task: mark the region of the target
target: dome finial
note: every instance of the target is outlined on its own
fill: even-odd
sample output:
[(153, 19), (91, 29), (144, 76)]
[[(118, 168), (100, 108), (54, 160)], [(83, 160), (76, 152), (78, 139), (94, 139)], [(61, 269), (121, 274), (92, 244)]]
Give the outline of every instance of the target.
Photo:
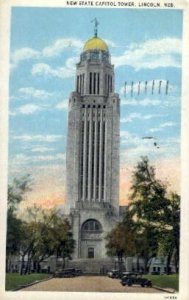
[(94, 36), (97, 37), (98, 35), (98, 27), (99, 23), (96, 17), (90, 22), (94, 22)]

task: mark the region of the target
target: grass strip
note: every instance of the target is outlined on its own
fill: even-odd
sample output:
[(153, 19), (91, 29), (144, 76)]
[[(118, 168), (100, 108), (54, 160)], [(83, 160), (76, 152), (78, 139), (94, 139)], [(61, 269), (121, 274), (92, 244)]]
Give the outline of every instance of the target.
[(35, 282), (36, 281), (37, 281), (49, 278), (51, 276), (48, 274), (33, 273), (28, 275), (21, 275), (17, 273), (7, 273), (6, 276), (6, 285), (5, 289), (8, 291), (15, 290), (20, 287), (24, 285), (27, 285)]
[(170, 275), (146, 275), (144, 276), (152, 281), (152, 285), (155, 285), (164, 288), (172, 288), (176, 290), (177, 292), (179, 289), (179, 278), (178, 274), (174, 274)]

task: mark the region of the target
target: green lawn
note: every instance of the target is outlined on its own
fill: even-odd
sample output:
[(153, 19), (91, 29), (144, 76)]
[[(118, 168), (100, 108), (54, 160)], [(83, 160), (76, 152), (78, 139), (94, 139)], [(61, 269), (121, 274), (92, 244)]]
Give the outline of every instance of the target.
[(179, 278), (178, 274), (174, 274), (172, 275), (143, 275), (147, 278), (151, 280), (153, 285), (156, 285), (160, 287), (167, 288), (172, 288), (178, 291), (179, 287)]
[(20, 287), (20, 286), (29, 284), (39, 280), (42, 280), (50, 277), (50, 275), (48, 274), (39, 274), (35, 273), (28, 275), (22, 275), (22, 276), (17, 273), (7, 273), (6, 276), (6, 290), (10, 290), (8, 291), (14, 290)]

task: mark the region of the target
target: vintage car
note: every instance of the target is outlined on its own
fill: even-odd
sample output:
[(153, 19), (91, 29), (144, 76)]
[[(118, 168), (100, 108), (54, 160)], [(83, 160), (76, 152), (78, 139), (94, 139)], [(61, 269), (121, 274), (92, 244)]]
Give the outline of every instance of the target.
[(123, 276), (121, 279), (120, 283), (124, 286), (128, 285), (129, 286), (136, 285), (140, 285), (142, 287), (152, 287), (152, 282), (146, 278), (142, 277), (142, 275), (135, 273), (130, 273), (128, 274)]
[(120, 274), (119, 270), (110, 270), (112, 271), (108, 272), (108, 277), (113, 278), (120, 278)]
[(54, 273), (54, 277), (65, 278), (73, 277), (78, 276), (82, 274), (82, 271), (80, 269), (68, 268), (70, 269), (65, 269), (61, 271), (57, 271)]

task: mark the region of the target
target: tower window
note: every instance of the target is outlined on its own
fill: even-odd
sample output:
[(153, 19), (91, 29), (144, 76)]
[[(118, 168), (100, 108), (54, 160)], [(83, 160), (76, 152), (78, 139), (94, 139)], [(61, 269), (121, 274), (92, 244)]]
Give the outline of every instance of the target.
[(89, 249), (88, 247), (88, 258), (94, 258), (94, 248), (90, 247)]
[(107, 89), (108, 85), (107, 74), (105, 74), (105, 94), (107, 95), (108, 94), (108, 90)]
[(93, 94), (96, 94), (96, 73), (94, 73), (93, 76)]
[(89, 85), (89, 94), (92, 94), (92, 72), (90, 72)]
[(79, 92), (79, 76), (77, 76), (77, 92)]
[(97, 73), (97, 94), (99, 94), (100, 86), (100, 75), (101, 74)]
[(96, 221), (98, 220), (92, 219), (87, 220), (85, 223), (84, 223), (82, 227), (82, 231), (102, 231), (102, 227), (100, 223), (101, 222)]

